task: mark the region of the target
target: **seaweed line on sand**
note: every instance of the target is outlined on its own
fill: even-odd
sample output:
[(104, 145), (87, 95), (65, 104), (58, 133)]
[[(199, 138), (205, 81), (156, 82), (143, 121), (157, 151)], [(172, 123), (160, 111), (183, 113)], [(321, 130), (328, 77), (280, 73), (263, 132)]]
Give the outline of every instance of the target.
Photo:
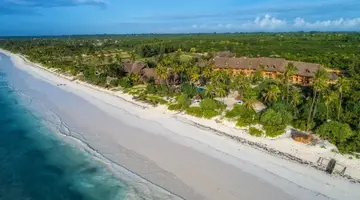
[[(295, 162), (300, 164), (309, 166), (321, 171), (325, 172), (326, 170), (322, 167), (317, 164), (310, 161), (307, 161), (293, 155), (271, 148), (266, 145), (256, 142), (250, 141), (246, 139), (239, 136), (232, 135), (222, 131), (217, 130), (208, 126), (206, 126), (188, 119), (182, 117), (176, 116), (172, 116), (176, 119), (182, 122), (193, 126), (203, 130), (210, 131), (215, 134), (221, 136), (229, 138), (238, 142), (242, 144), (245, 144), (257, 149), (278, 157)], [(360, 184), (360, 179), (356, 179), (350, 176), (345, 174), (346, 175), (337, 174), (340, 176), (347, 179), (351, 182)]]

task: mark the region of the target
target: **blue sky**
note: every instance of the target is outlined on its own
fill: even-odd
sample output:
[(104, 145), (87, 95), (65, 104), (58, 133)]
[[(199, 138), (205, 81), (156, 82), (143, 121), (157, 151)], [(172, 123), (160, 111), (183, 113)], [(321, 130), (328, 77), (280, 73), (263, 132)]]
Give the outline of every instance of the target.
[(110, 34), (137, 33), (178, 33), (201, 32), (220, 32), (287, 31), (360, 31), (360, 0), (183, 0), (179, 1), (163, 0), (56, 0), (0, 0), (0, 35), (50, 35), (73, 34), (99, 34), (106, 33)]

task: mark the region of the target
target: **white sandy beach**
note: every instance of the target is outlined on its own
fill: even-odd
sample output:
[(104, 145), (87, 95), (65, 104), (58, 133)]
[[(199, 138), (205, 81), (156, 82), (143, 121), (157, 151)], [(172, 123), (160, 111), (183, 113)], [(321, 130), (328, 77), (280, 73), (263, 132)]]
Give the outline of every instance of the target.
[(330, 176), (312, 167), (299, 164), (268, 153), (261, 149), (240, 143), (209, 130), (198, 128), (192, 124), (197, 123), (231, 135), (238, 136), (249, 141), (260, 143), (278, 151), (289, 154), (309, 162), (316, 163), (319, 157), (334, 158), (347, 167), (346, 174), (354, 178), (360, 179), (360, 161), (336, 154), (319, 146), (309, 146), (291, 141), (289, 134), (277, 139), (256, 138), (248, 135), (245, 130), (237, 129), (231, 122), (217, 123), (213, 120), (207, 120), (167, 111), (165, 107), (161, 106), (155, 108), (133, 101), (131, 96), (118, 92), (113, 92), (78, 81), (71, 81), (69, 77), (59, 76), (44, 69), (39, 66), (25, 62), (20, 56), (1, 50), (0, 52), (8, 55), (19, 69), (23, 70), (37, 78), (53, 85), (67, 84), (59, 88), (88, 103), (79, 105), (59, 101), (56, 95), (48, 97), (50, 101), (54, 101), (60, 114), (69, 125), (77, 128), (82, 139), (92, 147), (112, 161), (132, 171), (150, 181), (185, 199), (235, 200), (240, 199), (248, 200), (253, 199), (263, 200), (298, 199), (360, 199), (360, 184), (351, 182), (341, 176)]

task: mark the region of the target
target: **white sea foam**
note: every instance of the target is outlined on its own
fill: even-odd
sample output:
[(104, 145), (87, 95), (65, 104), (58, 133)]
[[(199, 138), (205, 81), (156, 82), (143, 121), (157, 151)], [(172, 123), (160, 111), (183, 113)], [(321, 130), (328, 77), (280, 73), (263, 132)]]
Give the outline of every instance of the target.
[[(91, 196), (94, 192), (89, 190), (93, 190), (96, 186), (107, 182), (106, 187), (111, 188), (118, 186), (123, 186), (126, 191), (118, 190), (119, 194), (113, 195), (113, 199), (119, 199), (123, 198), (127, 200), (154, 199), (165, 199), (170, 200), (172, 199), (177, 200), (181, 198), (171, 193), (160, 187), (155, 185), (135, 174), (115, 163), (110, 160), (95, 150), (82, 138), (82, 134), (78, 133), (70, 128), (59, 116), (48, 108), (41, 100), (35, 99), (29, 95), (22, 92), (13, 87), (11, 87), (18, 97), (20, 104), (27, 107), (35, 119), (40, 119), (44, 127), (38, 127), (52, 130), (50, 131), (43, 131), (43, 133), (50, 137), (56, 136), (60, 141), (64, 141), (64, 144), (71, 146), (73, 150), (78, 152), (86, 156), (87, 161), (104, 168), (98, 174), (91, 174), (91, 177), (75, 177), (78, 179), (74, 181), (76, 189), (81, 191), (81, 193), (86, 193)], [(59, 161), (63, 163), (67, 161)], [(111, 177), (116, 177), (115, 180)], [(109, 181), (108, 179), (113, 179)]]

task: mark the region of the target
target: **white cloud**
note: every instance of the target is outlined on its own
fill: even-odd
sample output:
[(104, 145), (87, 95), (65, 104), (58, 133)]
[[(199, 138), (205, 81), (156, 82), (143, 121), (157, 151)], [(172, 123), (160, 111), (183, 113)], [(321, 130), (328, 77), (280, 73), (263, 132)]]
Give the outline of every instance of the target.
[(312, 29), (325, 30), (323, 29), (344, 30), (359, 30), (360, 28), (360, 18), (346, 19), (341, 18), (336, 20), (327, 20), (311, 22), (306, 22), (304, 19), (300, 18), (296, 18), (295, 21), (294, 26), (302, 28)]
[(281, 20), (277, 19), (274, 17), (272, 17), (268, 14), (267, 13), (264, 17), (264, 18), (257, 17), (254, 22), (254, 25), (259, 26), (263, 28), (269, 28), (271, 29), (284, 26), (288, 23), (284, 20)]
[(360, 30), (360, 18), (347, 19), (341, 18), (334, 20), (320, 20), (311, 22), (299, 17), (291, 21), (288, 21), (284, 19), (278, 19), (267, 14), (262, 17), (257, 17), (252, 21), (245, 22), (238, 24), (233, 23), (215, 24), (214, 25), (208, 24), (199, 25), (195, 24), (191, 26), (194, 29), (201, 29), (204, 31), (208, 30), (229, 31), (229, 30), (234, 31), (356, 31)]

